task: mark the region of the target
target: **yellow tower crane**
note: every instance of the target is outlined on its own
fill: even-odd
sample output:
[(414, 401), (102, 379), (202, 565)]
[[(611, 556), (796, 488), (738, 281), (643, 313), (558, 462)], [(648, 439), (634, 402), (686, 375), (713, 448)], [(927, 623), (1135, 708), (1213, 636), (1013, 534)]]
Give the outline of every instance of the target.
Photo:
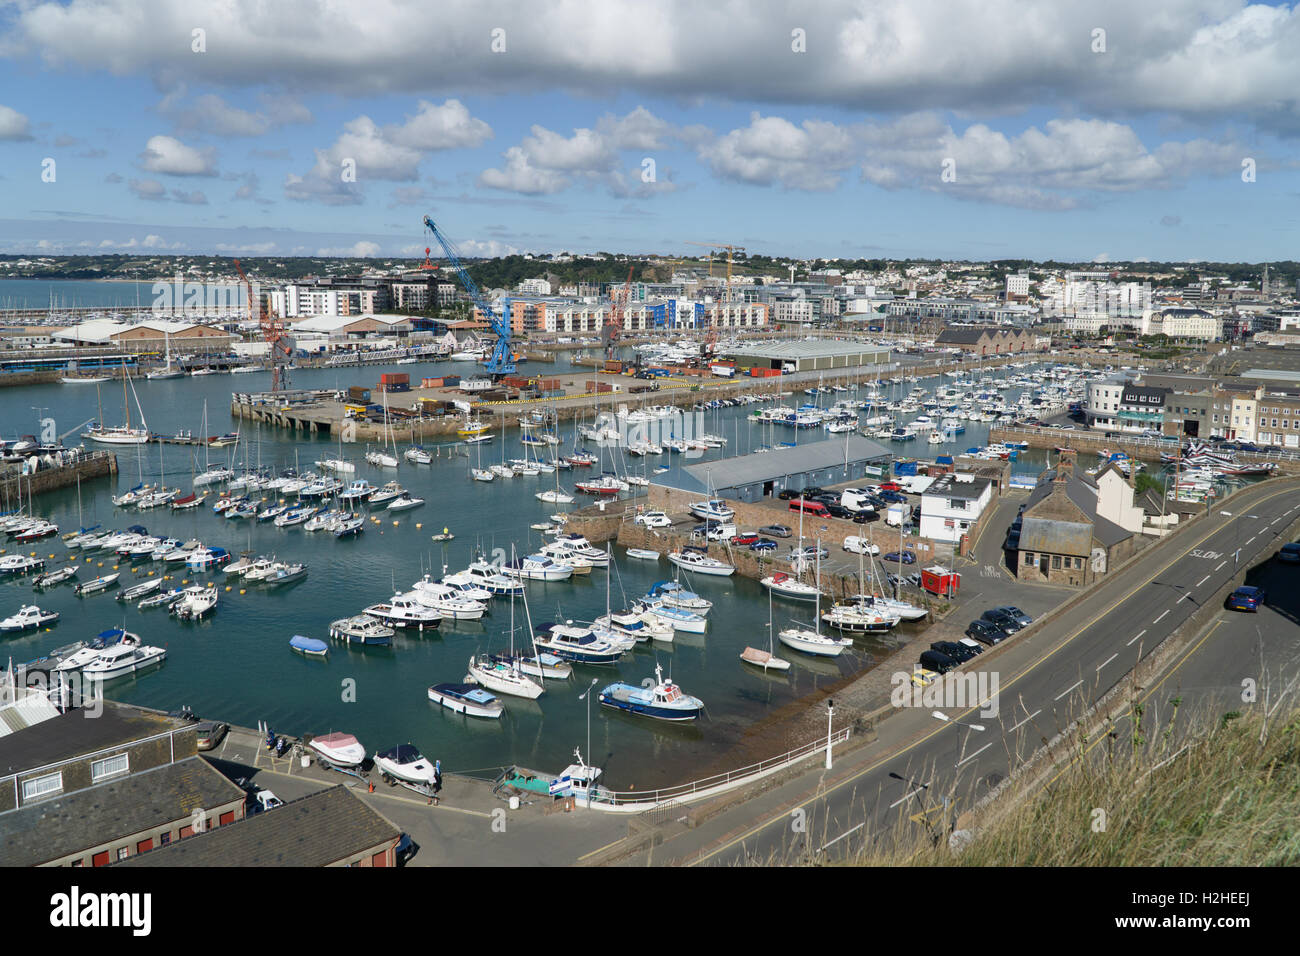
[(745, 247), (737, 245), (722, 243), (710, 243), (690, 241), (685, 243), (710, 248), (710, 278), (712, 274), (712, 250), (725, 249), (727, 253), (727, 270), (725, 303), (729, 314), (732, 298), (731, 290), (733, 259), (733, 252), (738, 251), (745, 251)]

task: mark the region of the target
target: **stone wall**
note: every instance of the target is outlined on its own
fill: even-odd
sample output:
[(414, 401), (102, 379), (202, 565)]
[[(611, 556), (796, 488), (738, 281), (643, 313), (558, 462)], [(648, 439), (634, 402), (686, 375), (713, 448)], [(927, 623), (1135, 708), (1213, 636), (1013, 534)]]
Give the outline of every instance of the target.
[(69, 465), (43, 469), (31, 475), (22, 475), (18, 465), (0, 471), (0, 503), (9, 502), (8, 508), (22, 496), (38, 496), (47, 492), (76, 485), (79, 477), (82, 482), (118, 474), (115, 454), (100, 451), (92, 452), (91, 456)]

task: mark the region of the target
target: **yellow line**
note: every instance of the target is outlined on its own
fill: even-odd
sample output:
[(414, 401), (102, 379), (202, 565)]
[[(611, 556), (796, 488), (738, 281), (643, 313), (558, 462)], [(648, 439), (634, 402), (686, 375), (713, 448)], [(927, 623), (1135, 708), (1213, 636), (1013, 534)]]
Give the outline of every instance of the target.
[(625, 841), (625, 838), (620, 838), (579, 857), (578, 860), (579, 862), (602, 852)]
[[(1117, 601), (1065, 639), (1057, 648), (1030, 664), (1007, 683), (1008, 687), (1026, 676), (1055, 653), (1068, 644), (1107, 614), (1188, 554), (1192, 550), (1222, 528), (1222, 525), (1208, 531), (1190, 547), (1186, 548), (1178, 556), (1126, 593)], [(886, 763), (911, 751), (943, 731), (949, 724), (944, 724), (898, 751), (884, 755), (879, 759), (848, 778), (796, 805), (796, 809), (806, 807), (874, 771)], [(772, 817), (754, 826), (741, 835), (714, 850), (691, 861), (689, 865), (693, 866), (710, 859), (772, 825), (786, 815), (784, 811), (780, 817)], [(1251, 504), (1256, 507), (1283, 495), (1294, 493), (1288, 489), (1263, 497)], [(980, 708), (977, 704), (958, 716), (964, 717)]]

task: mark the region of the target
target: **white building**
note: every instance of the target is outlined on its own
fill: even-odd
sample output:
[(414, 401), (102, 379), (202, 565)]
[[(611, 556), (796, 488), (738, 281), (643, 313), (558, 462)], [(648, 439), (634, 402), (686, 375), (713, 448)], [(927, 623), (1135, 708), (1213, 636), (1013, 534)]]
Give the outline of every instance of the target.
[(1103, 428), (1118, 428), (1117, 416), (1124, 388), (1128, 381), (1127, 376), (1119, 375), (1105, 379), (1089, 382), (1088, 389), (1087, 418), (1090, 425)]
[(1006, 276), (1006, 298), (1009, 302), (1014, 299), (1027, 299), (1029, 294), (1029, 276), (1025, 273)]
[(993, 498), (993, 482), (989, 479), (961, 473), (943, 475), (930, 485), (921, 496), (920, 534), (933, 540), (957, 544), (978, 519)]
[(1222, 318), (1200, 309), (1180, 308), (1170, 308), (1156, 311), (1149, 310), (1144, 312), (1141, 320), (1140, 331), (1142, 335), (1163, 335), (1173, 338), (1182, 338), (1214, 341), (1222, 338)]
[(529, 295), (548, 296), (552, 294), (552, 287), (550, 282), (544, 278), (529, 278), (521, 281), (518, 285), (517, 289), (522, 294)]

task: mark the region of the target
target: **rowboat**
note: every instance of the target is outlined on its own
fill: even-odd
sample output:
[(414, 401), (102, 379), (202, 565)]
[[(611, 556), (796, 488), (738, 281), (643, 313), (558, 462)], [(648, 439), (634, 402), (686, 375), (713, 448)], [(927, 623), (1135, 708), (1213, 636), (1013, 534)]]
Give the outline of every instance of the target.
[(75, 593), (79, 596), (96, 593), (104, 590), (108, 588), (118, 580), (121, 574), (114, 572), (77, 585)]
[(294, 634), (289, 643), (292, 649), (307, 656), (319, 657), (324, 658), (328, 652), (328, 644), (321, 640)]

